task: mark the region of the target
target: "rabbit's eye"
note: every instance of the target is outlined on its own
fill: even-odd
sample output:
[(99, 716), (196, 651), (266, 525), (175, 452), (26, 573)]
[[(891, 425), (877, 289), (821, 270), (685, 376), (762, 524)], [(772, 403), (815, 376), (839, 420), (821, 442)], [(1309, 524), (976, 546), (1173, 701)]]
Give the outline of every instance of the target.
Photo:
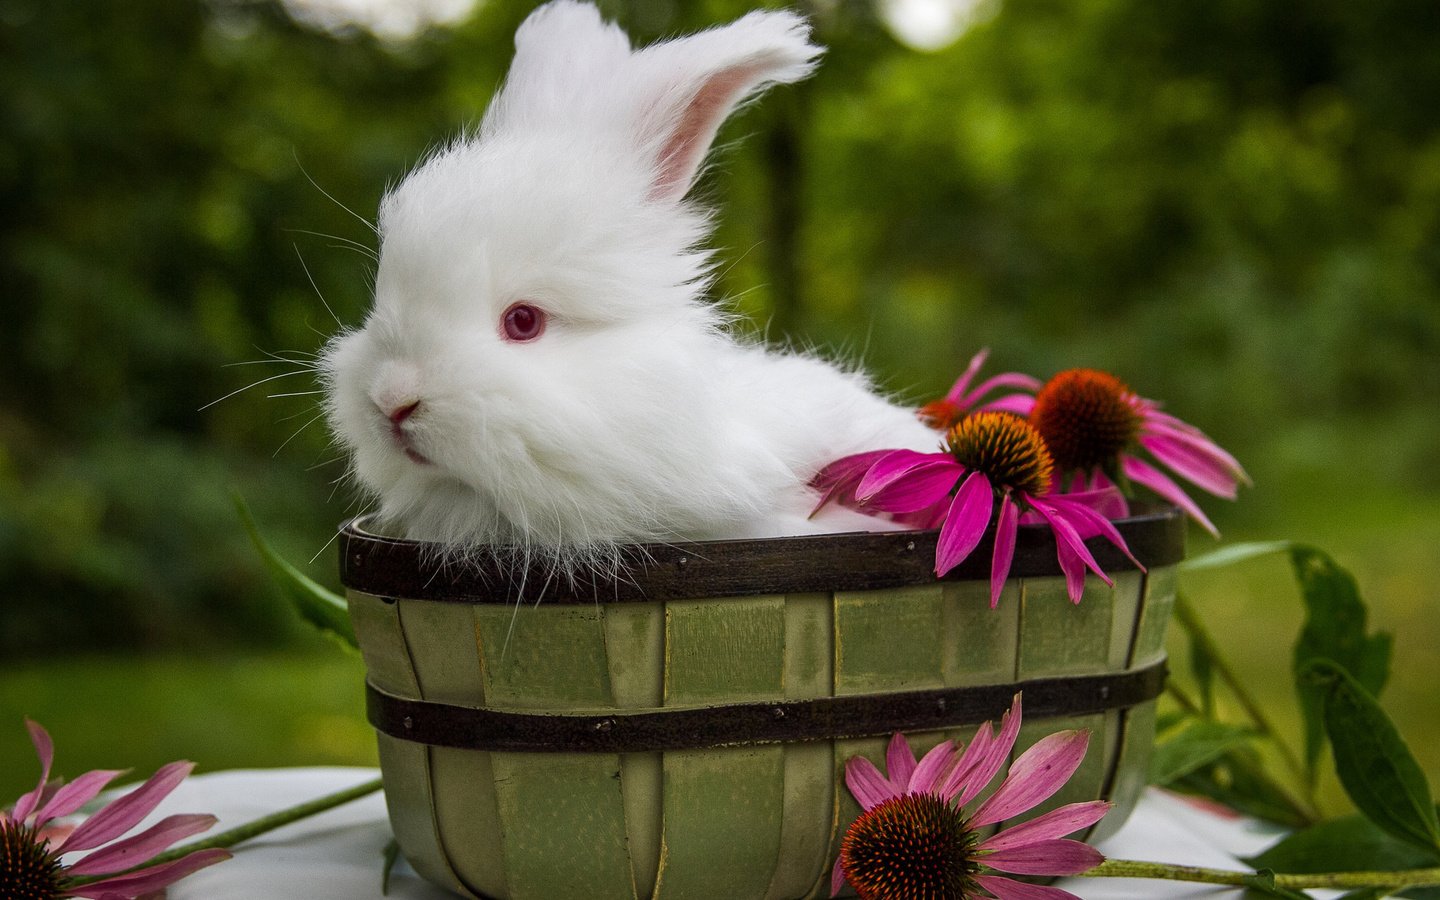
[(501, 323), (502, 336), (507, 340), (513, 342), (527, 342), (535, 340), (544, 333), (547, 317), (544, 311), (528, 303), (519, 302), (509, 306), (502, 316)]

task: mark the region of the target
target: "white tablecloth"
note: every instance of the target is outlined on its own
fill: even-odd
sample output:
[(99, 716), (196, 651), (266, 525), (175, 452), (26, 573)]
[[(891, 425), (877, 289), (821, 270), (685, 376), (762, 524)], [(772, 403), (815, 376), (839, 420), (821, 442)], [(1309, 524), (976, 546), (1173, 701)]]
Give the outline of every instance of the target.
[[(377, 793), (267, 834), (238, 847), (234, 858), (181, 881), (170, 890), (170, 900), (364, 900), (381, 897), (382, 853), (391, 836), (382, 796)], [(1234, 856), (1252, 854), (1275, 840), (1277, 834), (1245, 819), (1222, 816), (1160, 791), (1149, 790), (1122, 831), (1099, 846), (1108, 856), (1223, 868), (1242, 869)], [(191, 777), (169, 797), (155, 815), (183, 812), (207, 812), (220, 817), (216, 832), (375, 777), (376, 770), (351, 768), (304, 768), (296, 769), (229, 771)], [(1086, 900), (1156, 900), (1160, 898), (1239, 898), (1240, 891), (1150, 880), (1068, 879), (1060, 885)], [(388, 897), (398, 900), (453, 900), (453, 896), (420, 880), (401, 860), (393, 873)]]

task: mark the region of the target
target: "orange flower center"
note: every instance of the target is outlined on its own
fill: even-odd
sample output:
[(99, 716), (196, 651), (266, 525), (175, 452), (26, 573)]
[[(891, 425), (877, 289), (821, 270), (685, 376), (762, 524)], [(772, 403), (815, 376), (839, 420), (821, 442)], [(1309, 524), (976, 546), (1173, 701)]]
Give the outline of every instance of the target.
[(928, 792), (895, 797), (861, 814), (845, 833), (840, 850), (841, 866), (847, 880), (863, 900), (962, 900), (979, 894), (972, 877), (978, 870), (973, 854), (979, 835), (969, 827), (959, 808)]
[(1052, 458), (1041, 435), (1029, 423), (1015, 415), (999, 412), (982, 412), (966, 417), (952, 427), (946, 438), (948, 449), (955, 459), (968, 469), (983, 473), (995, 487), (1019, 490), (1034, 496), (1042, 496), (1048, 492), (1053, 468)]
[(941, 430), (948, 430), (961, 415), (960, 407), (955, 403), (947, 399), (939, 399), (926, 404), (917, 410), (917, 417), (924, 423), (933, 428)]
[(1110, 374), (1090, 369), (1074, 369), (1057, 374), (1037, 392), (1030, 420), (1045, 442), (1056, 464), (1063, 472), (1115, 467), (1120, 453), (1137, 438), (1142, 424), (1141, 414), (1136, 410), (1136, 397), (1125, 384)]
[(61, 883), (62, 869), (57, 854), (51, 853), (47, 841), (40, 839), (35, 829), (12, 821), (0, 821), (0, 897), (9, 900), (49, 900), (62, 896)]

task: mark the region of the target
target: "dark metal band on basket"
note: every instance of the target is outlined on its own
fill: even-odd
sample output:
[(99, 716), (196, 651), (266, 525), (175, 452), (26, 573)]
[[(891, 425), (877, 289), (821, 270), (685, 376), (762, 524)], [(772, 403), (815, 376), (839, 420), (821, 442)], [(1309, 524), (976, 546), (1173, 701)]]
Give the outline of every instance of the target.
[(1017, 692), (1023, 691), (1026, 720), (1091, 714), (1129, 707), (1155, 698), (1162, 692), (1167, 670), (1163, 661), (1148, 667), (1124, 672), (934, 690), (738, 704), (699, 708), (591, 715), (517, 713), (399, 698), (367, 684), (367, 715), (372, 726), (393, 737), (424, 744), (465, 749), (522, 752), (629, 752), (691, 749), (884, 735), (897, 731), (935, 730), (998, 720)]
[[(935, 583), (934, 561), (938, 532), (884, 532), (624, 547), (614, 574), (580, 573), (558, 574), (538, 563), (520, 564), (503, 552), (482, 554), (458, 562), (441, 556), (434, 546), (368, 533), (363, 519), (347, 522), (341, 529), (341, 581), (346, 587), (379, 597), (477, 603), (551, 602), (584, 604), (882, 589)], [(1167, 566), (1184, 558), (1185, 519), (1179, 509), (1168, 507), (1114, 522), (1136, 558), (1147, 567)], [(1060, 577), (1054, 539), (1048, 527), (1021, 526), (1010, 573), (1014, 578)], [(989, 580), (993, 538), (988, 535), (962, 564), (947, 574), (941, 581)], [(1105, 572), (1134, 571), (1134, 563), (1101, 537), (1086, 543)]]

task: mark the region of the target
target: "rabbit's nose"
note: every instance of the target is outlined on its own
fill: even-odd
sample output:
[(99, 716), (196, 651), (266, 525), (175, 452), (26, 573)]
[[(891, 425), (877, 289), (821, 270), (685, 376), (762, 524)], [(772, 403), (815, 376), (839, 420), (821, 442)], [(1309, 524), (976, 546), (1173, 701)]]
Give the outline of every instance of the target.
[(394, 405), (388, 407), (382, 406), (381, 411), (393, 425), (399, 426), (414, 414), (421, 407), (421, 401), (417, 400)]

